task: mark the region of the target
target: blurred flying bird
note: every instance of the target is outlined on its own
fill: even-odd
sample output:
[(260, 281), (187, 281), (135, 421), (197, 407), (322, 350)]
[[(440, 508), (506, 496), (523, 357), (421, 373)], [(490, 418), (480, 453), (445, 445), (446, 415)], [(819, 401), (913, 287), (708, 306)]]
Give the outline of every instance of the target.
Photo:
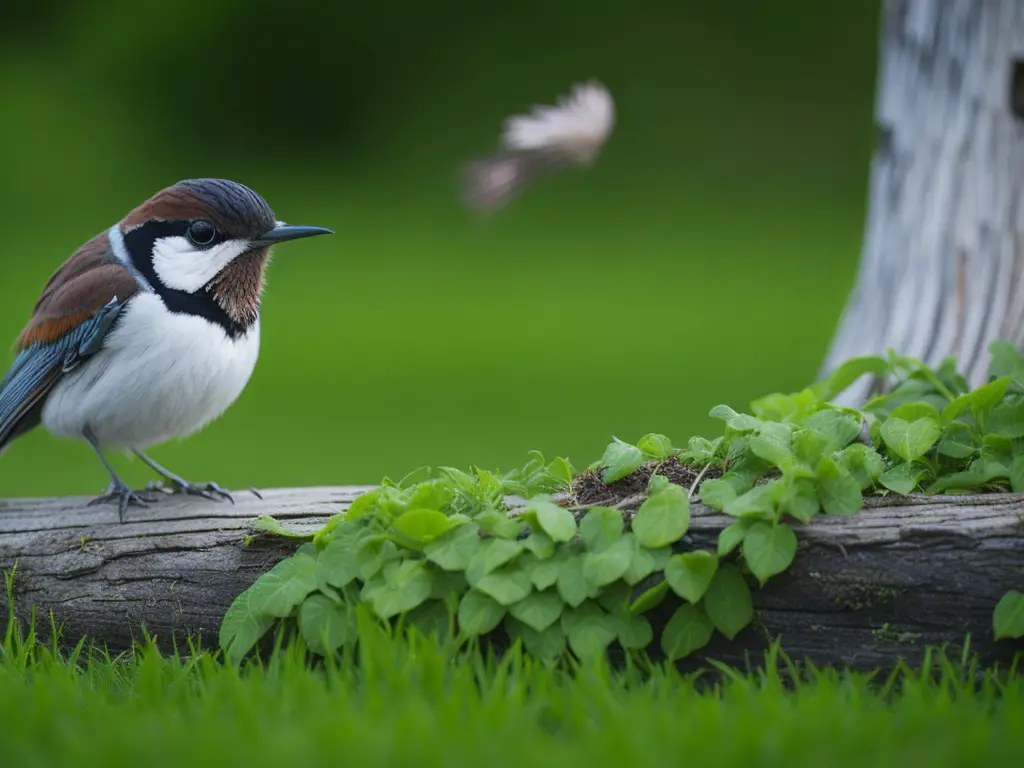
[(492, 210), (502, 207), (527, 186), (540, 178), (572, 167), (586, 168), (591, 165), (610, 134), (615, 122), (615, 110), (612, 98), (607, 88), (595, 81), (575, 85), (569, 95), (558, 98), (554, 106), (535, 106), (531, 113), (511, 116), (505, 120), (501, 137), (502, 150), (492, 156), (470, 162), (464, 169), (463, 193), (466, 204), (477, 210)]
[(107, 492), (93, 502), (117, 501), (122, 522), (129, 503), (146, 504), (118, 477), (100, 450), (104, 448), (129, 449), (180, 493), (231, 499), (216, 483), (194, 486), (160, 466), (142, 452), (145, 448), (193, 433), (223, 414), (243, 391), (256, 365), (260, 343), (260, 303), (271, 246), (285, 241), (331, 233), (325, 228), (289, 225), (277, 220), (263, 198), (245, 186), (226, 179), (185, 180), (161, 191), (76, 250), (48, 281), (17, 343), (17, 357), (0, 385), (0, 454), (19, 436), (40, 425), (54, 435), (84, 441), (94, 449), (111, 477)]

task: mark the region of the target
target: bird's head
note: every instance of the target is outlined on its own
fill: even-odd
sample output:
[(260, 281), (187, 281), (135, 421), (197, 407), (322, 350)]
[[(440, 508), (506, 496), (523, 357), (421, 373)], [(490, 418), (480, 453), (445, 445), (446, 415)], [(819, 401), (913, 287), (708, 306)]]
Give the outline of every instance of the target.
[(195, 179), (182, 181), (159, 192), (129, 213), (118, 225), (127, 257), (159, 294), (180, 300), (210, 298), (239, 326), (250, 326), (258, 316), (265, 272), (272, 246), (290, 240), (333, 233), (322, 227), (287, 225), (277, 220), (272, 210), (260, 195), (242, 184), (222, 179)]

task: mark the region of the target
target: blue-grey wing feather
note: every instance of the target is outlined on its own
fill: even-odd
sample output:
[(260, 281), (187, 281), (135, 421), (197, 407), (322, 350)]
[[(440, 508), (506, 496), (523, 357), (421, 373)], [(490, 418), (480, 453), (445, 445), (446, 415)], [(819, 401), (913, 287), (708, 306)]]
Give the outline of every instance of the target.
[(17, 428), (24, 417), (39, 404), (62, 374), (68, 372), (102, 348), (103, 340), (124, 306), (115, 298), (97, 315), (55, 341), (49, 342), (36, 342), (19, 353), (0, 385), (0, 452), (11, 437), (26, 430)]

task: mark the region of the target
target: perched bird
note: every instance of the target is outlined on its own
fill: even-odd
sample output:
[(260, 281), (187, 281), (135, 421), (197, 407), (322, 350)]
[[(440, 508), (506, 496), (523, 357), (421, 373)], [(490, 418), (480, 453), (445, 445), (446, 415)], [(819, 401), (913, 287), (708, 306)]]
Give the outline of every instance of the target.
[(102, 454), (105, 447), (132, 451), (177, 492), (215, 498), (232, 498), (215, 483), (197, 487), (165, 469), (142, 453), (148, 447), (189, 435), (221, 416), (243, 391), (256, 365), (260, 342), (260, 300), (271, 247), (285, 241), (331, 233), (325, 228), (289, 225), (277, 220), (265, 200), (247, 187), (226, 179), (184, 180), (159, 192), (110, 228), (85, 243), (51, 276), (17, 342), (17, 357), (0, 385), (0, 455), (16, 438), (41, 424), (50, 434), (87, 442), (96, 452), (111, 477), (107, 491), (91, 503), (117, 501), (122, 522), (129, 503), (146, 503), (120, 479)]
[(555, 106), (535, 106), (531, 113), (512, 116), (505, 120), (501, 137), (502, 150), (495, 155), (471, 162), (464, 169), (463, 192), (466, 203), (477, 210), (495, 209), (504, 205), (529, 184), (544, 176), (572, 167), (585, 168), (591, 165), (610, 134), (615, 122), (614, 102), (607, 88), (595, 81), (574, 86), (569, 95), (560, 97)]

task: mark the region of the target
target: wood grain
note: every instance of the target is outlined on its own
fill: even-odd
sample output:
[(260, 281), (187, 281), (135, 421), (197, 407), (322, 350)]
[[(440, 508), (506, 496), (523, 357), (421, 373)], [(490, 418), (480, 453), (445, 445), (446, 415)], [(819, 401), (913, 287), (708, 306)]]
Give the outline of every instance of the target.
[[(758, 618), (731, 643), (717, 636), (706, 654), (731, 663), (742, 663), (746, 654), (765, 648), (769, 638), (780, 635), (787, 653), (822, 664), (849, 664), (860, 669), (891, 665), (899, 657), (918, 661), (928, 643), (959, 646), (970, 632), (972, 649), (985, 661), (1008, 660), (1024, 643), (992, 639), (991, 609), (1008, 588), (1024, 589), (1024, 495), (991, 494), (966, 497), (913, 497), (872, 501), (861, 513), (848, 517), (819, 517), (809, 526), (795, 526), (801, 547), (790, 570), (753, 594)], [(220, 621), (234, 597), (297, 546), (296, 541), (260, 535), (250, 541), (254, 519), (270, 514), (292, 527), (314, 530), (369, 487), (315, 487), (265, 491), (261, 500), (244, 491), (236, 494), (236, 505), (171, 496), (144, 509), (131, 508), (127, 522), (119, 525), (113, 506), (87, 507), (88, 497), (0, 500), (0, 568), (18, 564), (15, 599), (18, 616), (26, 619), (32, 606), (44, 617), (52, 610), (70, 643), (85, 635), (122, 650), (141, 637), (143, 626), (165, 645), (197, 632), (206, 646), (215, 644)], [(696, 504), (690, 532), (694, 545), (713, 548), (718, 532), (733, 520)], [(666, 622), (677, 604), (669, 599), (651, 615), (656, 630)], [(8, 610), (0, 598), (0, 616)]]

